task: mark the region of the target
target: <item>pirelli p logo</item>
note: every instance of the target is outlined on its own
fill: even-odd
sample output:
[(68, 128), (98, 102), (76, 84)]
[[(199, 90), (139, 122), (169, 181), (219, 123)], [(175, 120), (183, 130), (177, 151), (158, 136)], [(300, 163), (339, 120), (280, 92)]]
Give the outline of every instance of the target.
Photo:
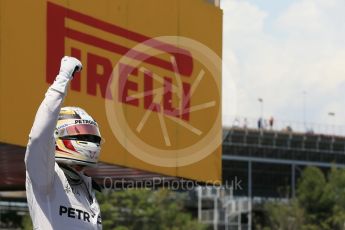
[[(150, 164), (167, 167), (183, 166), (197, 162), (217, 150), (221, 142), (220, 93), (221, 59), (208, 47), (194, 40), (179, 36), (160, 36), (159, 31), (152, 30), (149, 34), (158, 35), (153, 38), (139, 32), (122, 21), (107, 21), (48, 2), (47, 11), (47, 82), (51, 83), (54, 79), (61, 57), (67, 54), (79, 58), (84, 66), (84, 70), (74, 78), (71, 84), (71, 89), (91, 96), (104, 98), (105, 110), (109, 127), (119, 143), (130, 153)], [(151, 29), (148, 24), (146, 30)], [(143, 31), (142, 27), (137, 30)]]

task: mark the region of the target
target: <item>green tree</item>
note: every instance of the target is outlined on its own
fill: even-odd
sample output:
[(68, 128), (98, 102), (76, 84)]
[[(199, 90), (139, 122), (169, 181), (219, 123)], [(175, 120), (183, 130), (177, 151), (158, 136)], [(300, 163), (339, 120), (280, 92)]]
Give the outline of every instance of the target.
[(188, 212), (184, 210), (184, 204), (185, 198), (183, 194), (175, 193), (162, 189), (155, 191), (140, 189), (129, 189), (131, 190), (108, 192), (98, 194), (98, 198), (101, 208), (103, 225), (104, 229), (123, 230), (134, 230), (139, 229), (146, 230), (163, 230), (204, 229), (204, 226), (197, 222)]
[(332, 212), (332, 216), (330, 217), (330, 221), (335, 229), (345, 229), (345, 170), (341, 170), (334, 167), (333, 167), (329, 178), (329, 182), (327, 186), (325, 191), (333, 202)]
[(269, 202), (265, 204), (265, 209), (268, 215), (269, 224), (271, 228), (271, 229), (288, 230), (296, 230), (300, 229), (304, 222), (305, 215), (304, 210), (299, 206), (298, 201), (294, 199), (286, 203), (278, 202)]
[(322, 171), (315, 167), (308, 167), (303, 172), (298, 184), (297, 191), (297, 197), (285, 203), (281, 202), (274, 202), (264, 205), (269, 219), (271, 229), (281, 229), (322, 230), (345, 230), (345, 170), (333, 167), (327, 178)]
[(297, 191), (297, 198), (300, 205), (305, 209), (306, 215), (306, 221), (311, 228), (313, 226), (320, 227), (325, 230), (329, 229), (333, 229), (330, 222), (331, 220), (330, 218), (333, 211), (332, 210), (334, 206), (334, 201), (332, 198), (331, 194), (327, 191), (328, 183), (324, 174), (319, 168), (313, 167), (307, 167), (303, 172), (298, 184)]
[(33, 228), (33, 227), (30, 215), (29, 214), (28, 212), (27, 214), (23, 216), (22, 223), (22, 229), (25, 230), (32, 230)]

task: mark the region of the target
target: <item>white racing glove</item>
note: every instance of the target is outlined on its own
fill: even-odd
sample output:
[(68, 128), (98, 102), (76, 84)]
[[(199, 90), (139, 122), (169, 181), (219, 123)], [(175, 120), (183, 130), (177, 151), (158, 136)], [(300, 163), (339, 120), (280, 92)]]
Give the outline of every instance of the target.
[(73, 77), (74, 73), (82, 70), (82, 66), (81, 62), (78, 59), (71, 57), (66, 56), (61, 59), (60, 71), (51, 87), (53, 89), (64, 94), (66, 93), (67, 88), (68, 84)]

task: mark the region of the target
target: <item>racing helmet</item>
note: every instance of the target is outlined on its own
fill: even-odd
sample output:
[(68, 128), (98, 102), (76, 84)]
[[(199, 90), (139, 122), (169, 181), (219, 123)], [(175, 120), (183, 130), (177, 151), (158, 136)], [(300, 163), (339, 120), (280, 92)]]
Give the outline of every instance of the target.
[(54, 135), (56, 144), (55, 156), (56, 162), (71, 165), (75, 165), (94, 166), (97, 164), (101, 148), (102, 139), (97, 122), (84, 110), (78, 107), (63, 107), (60, 111)]

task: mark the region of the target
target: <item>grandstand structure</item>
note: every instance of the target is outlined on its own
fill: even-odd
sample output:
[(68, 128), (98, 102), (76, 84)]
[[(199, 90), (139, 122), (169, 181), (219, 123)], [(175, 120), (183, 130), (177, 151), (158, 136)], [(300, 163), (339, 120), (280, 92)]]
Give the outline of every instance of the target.
[[(276, 199), (285, 200), (295, 196), (297, 183), (303, 169), (308, 166), (315, 166), (321, 168), (326, 174), (333, 167), (345, 168), (345, 136), (336, 135), (331, 132), (318, 133), (312, 132), (293, 131), (289, 129), (257, 128), (236, 125), (228, 128), (223, 128), (223, 152), (222, 159), (223, 187), (218, 188), (210, 187), (198, 188), (197, 192), (198, 200), (198, 216), (200, 221), (211, 226), (216, 230), (221, 229), (229, 230), (236, 229), (252, 229), (253, 213), (260, 216), (263, 202), (269, 199)], [(227, 192), (230, 187), (231, 193)]]
[(332, 167), (345, 167), (345, 137), (341, 136), (307, 132), (296, 132), (285, 130), (257, 129), (249, 128), (232, 127), (223, 130), (223, 181), (230, 181), (236, 178), (242, 180), (244, 185), (242, 190), (238, 189), (234, 191), (234, 195), (254, 197), (294, 197), (296, 185), (302, 169), (307, 166), (318, 166), (326, 172)]

